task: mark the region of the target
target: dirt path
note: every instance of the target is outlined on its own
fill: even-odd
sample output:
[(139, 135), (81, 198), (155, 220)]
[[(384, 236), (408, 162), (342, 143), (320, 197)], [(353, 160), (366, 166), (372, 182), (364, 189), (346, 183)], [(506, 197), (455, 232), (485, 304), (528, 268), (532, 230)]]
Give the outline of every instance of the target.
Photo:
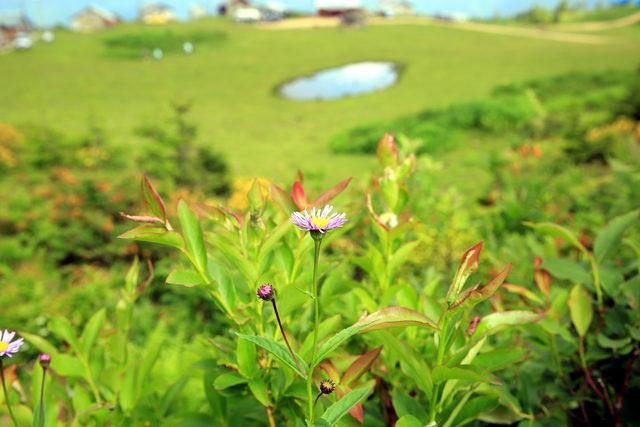
[(640, 12), (618, 19), (607, 21), (561, 24), (554, 28), (559, 30), (570, 31), (584, 31), (588, 32), (595, 31), (600, 31), (625, 27), (633, 25), (640, 22)]
[(519, 27), (471, 22), (466, 22), (454, 23), (433, 21), (431, 25), (447, 26), (464, 30), (475, 31), (494, 34), (498, 34), (521, 37), (533, 38), (563, 42), (596, 45), (608, 44), (616, 41), (613, 37), (594, 35), (569, 33), (539, 28), (535, 28)]
[[(568, 33), (552, 30), (537, 28), (518, 27), (474, 22), (448, 22), (425, 17), (410, 17), (391, 19), (372, 17), (367, 22), (371, 25), (429, 25), (450, 27), (464, 30), (521, 37), (535, 38), (563, 42), (597, 45), (612, 43), (615, 39), (611, 37), (596, 35)], [(339, 18), (309, 17), (300, 17), (274, 22), (256, 24), (258, 28), (268, 30), (286, 30), (336, 27), (340, 25)], [(628, 19), (636, 15), (625, 18), (629, 22), (636, 22)], [(620, 25), (616, 22), (607, 23), (611, 25)], [(640, 14), (635, 19), (640, 19)]]

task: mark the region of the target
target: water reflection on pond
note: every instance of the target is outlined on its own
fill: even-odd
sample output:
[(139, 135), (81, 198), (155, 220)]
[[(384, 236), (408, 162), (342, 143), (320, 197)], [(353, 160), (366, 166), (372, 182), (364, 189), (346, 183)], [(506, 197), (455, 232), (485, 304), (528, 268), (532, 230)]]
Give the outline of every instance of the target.
[(388, 62), (359, 62), (320, 71), (310, 76), (298, 78), (287, 83), (280, 87), (280, 94), (287, 98), (295, 100), (328, 100), (367, 93), (384, 89), (394, 84), (398, 78), (398, 71), (395, 64)]

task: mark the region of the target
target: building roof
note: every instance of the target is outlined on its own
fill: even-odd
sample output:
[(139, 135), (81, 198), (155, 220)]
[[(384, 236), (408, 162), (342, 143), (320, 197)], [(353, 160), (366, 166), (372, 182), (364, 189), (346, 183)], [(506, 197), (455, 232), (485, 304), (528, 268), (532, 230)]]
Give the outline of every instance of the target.
[(363, 6), (361, 0), (315, 0), (315, 5), (317, 9), (328, 10), (338, 10), (357, 9), (361, 9)]
[(159, 3), (146, 3), (141, 6), (140, 11), (143, 14), (163, 12), (167, 12), (168, 11), (173, 12), (173, 9), (169, 6), (165, 4)]
[(114, 21), (118, 20), (118, 16), (114, 13), (105, 8), (93, 3), (76, 13), (74, 17), (88, 13), (93, 13), (108, 21)]
[(16, 10), (4, 10), (0, 12), (0, 28), (17, 28), (26, 29), (32, 27), (31, 23), (20, 11)]

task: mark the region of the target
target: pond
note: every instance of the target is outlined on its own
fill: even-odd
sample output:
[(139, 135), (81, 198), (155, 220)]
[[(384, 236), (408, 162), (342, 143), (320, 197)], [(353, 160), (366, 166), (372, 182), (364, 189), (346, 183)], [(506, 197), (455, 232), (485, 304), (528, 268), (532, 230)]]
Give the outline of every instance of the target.
[(309, 76), (298, 78), (286, 83), (280, 87), (279, 93), (286, 98), (303, 101), (308, 100), (330, 100), (367, 93), (384, 89), (393, 85), (398, 80), (398, 69), (394, 63), (369, 61), (349, 64), (342, 66), (323, 70)]

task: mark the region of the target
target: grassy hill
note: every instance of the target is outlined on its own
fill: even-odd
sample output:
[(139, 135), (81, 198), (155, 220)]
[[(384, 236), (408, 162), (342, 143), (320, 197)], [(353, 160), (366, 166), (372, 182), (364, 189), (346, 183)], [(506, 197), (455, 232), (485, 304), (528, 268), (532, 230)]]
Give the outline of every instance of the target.
[[(211, 19), (155, 29), (159, 32), (171, 31), (189, 38), (207, 33), (216, 35), (195, 43), (195, 53), (189, 57), (179, 53), (168, 54), (162, 61), (143, 61), (141, 56), (133, 59), (112, 54), (109, 41), (126, 33), (139, 34), (144, 29), (136, 24), (127, 24), (110, 31), (89, 35), (58, 32), (56, 42), (50, 45), (38, 44), (33, 50), (0, 56), (0, 119), (16, 125), (35, 123), (51, 126), (68, 133), (82, 133), (92, 121), (103, 126), (110, 142), (139, 149), (145, 141), (132, 132), (137, 126), (168, 119), (171, 100), (190, 100), (193, 104), (193, 119), (199, 126), (199, 142), (213, 145), (226, 155), (235, 175), (259, 175), (287, 181), (295, 169), (301, 168), (323, 179), (357, 173), (372, 160), (366, 155), (332, 155), (328, 142), (332, 136), (357, 124), (385, 121), (431, 107), (444, 106), (452, 102), (470, 100), (487, 94), (497, 85), (575, 70), (610, 69), (632, 69), (640, 56), (640, 28), (611, 31), (611, 43), (600, 45), (569, 43), (459, 30), (446, 27), (397, 25), (371, 26), (355, 29), (334, 29), (267, 31), (250, 26), (236, 25), (221, 19)], [(405, 66), (400, 82), (389, 90), (368, 95), (328, 102), (294, 102), (274, 96), (273, 87), (286, 80), (319, 69), (349, 62), (373, 59), (393, 60)]]

